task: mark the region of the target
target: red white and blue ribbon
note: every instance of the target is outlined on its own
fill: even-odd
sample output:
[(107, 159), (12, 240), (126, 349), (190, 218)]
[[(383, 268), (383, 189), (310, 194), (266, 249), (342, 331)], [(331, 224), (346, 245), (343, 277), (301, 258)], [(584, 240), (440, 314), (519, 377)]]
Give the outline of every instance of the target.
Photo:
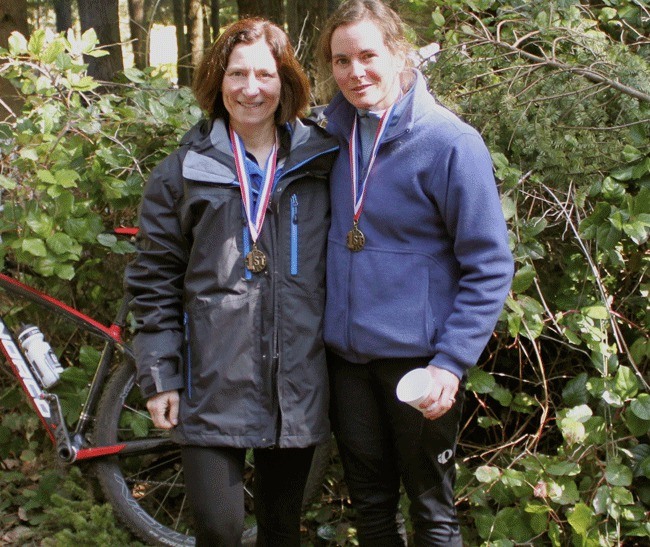
[[(383, 114), (380, 119), (376, 130), (368, 165), (364, 179), (359, 182), (358, 151), (357, 124), (358, 116), (355, 115), (350, 137), (349, 144), (350, 169), (354, 211), (354, 223), (358, 222), (362, 212), (367, 188), (369, 175), (376, 158), (377, 152), (380, 145), (382, 137), (388, 125), (391, 113), (396, 103), (393, 103)], [(358, 190), (361, 186), (361, 191)]]
[(277, 159), (277, 143), (274, 143), (266, 163), (265, 170), (265, 174), (256, 204), (253, 203), (251, 186), (249, 176), (245, 166), (245, 148), (243, 142), (238, 134), (230, 127), (230, 136), (239, 182), (244, 209), (253, 243), (257, 241), (262, 228), (267, 208), (272, 191), (276, 171)]

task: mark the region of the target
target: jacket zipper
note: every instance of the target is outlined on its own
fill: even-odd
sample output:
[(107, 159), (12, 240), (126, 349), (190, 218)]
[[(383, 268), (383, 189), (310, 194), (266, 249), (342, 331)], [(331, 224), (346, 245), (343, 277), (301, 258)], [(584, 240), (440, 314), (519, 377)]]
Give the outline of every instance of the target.
[(298, 275), (298, 199), (296, 194), (291, 195), (291, 249), (290, 253), (291, 257), (290, 271), (292, 276)]
[[(248, 226), (244, 221), (243, 232), (243, 256), (246, 257), (250, 250), (250, 236)], [(252, 280), (252, 272), (244, 265), (244, 275), (246, 280)]]

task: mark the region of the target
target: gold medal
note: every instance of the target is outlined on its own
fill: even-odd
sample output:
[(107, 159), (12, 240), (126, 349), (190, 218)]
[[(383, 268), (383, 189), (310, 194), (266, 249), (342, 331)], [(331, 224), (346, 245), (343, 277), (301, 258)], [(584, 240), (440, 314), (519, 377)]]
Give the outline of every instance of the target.
[(260, 273), (265, 269), (267, 264), (267, 260), (265, 254), (261, 251), (254, 245), (251, 251), (247, 254), (245, 258), (245, 262), (247, 269), (254, 273)]
[(348, 232), (346, 240), (347, 247), (352, 251), (355, 252), (362, 250), (365, 244), (365, 237), (362, 231), (358, 227), (358, 223), (354, 222), (353, 228)]

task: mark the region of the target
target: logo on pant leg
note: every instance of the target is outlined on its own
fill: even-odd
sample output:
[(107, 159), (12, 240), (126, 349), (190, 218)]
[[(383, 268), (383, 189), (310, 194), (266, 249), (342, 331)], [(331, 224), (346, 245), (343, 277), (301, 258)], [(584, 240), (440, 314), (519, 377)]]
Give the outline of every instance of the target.
[(438, 455), (437, 458), (438, 462), (442, 464), (446, 464), (453, 456), (453, 451), (449, 449), (448, 449)]

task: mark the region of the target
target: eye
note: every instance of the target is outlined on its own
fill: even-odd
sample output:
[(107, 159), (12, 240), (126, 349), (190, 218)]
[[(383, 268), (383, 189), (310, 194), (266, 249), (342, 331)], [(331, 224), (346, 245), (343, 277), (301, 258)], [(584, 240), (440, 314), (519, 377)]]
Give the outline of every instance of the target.
[(346, 66), (348, 63), (349, 65), (349, 60), (345, 58), (336, 58), (334, 61), (334, 65), (337, 66)]
[(376, 53), (372, 52), (367, 52), (369, 53), (365, 53), (362, 58), (364, 62), (369, 62), (373, 60), (377, 55)]

